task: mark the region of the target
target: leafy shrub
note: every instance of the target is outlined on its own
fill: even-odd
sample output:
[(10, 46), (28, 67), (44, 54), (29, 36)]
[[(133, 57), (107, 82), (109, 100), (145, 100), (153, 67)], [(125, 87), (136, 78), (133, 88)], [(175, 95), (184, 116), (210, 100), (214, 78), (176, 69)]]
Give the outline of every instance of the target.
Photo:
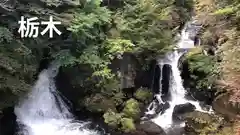
[(124, 115), (129, 118), (138, 119), (140, 116), (140, 110), (141, 112), (140, 107), (139, 102), (134, 99), (129, 99), (126, 103), (124, 108), (123, 111)]
[(104, 116), (104, 122), (108, 124), (108, 125), (113, 127), (116, 128), (117, 128), (120, 123), (122, 118), (122, 114), (118, 113), (116, 113), (110, 109), (108, 111), (104, 113), (103, 118)]
[(121, 122), (121, 130), (125, 132), (128, 132), (136, 130), (135, 123), (134, 125), (134, 120), (130, 118), (122, 118), (120, 122)]
[(152, 102), (153, 94), (154, 93), (150, 92), (152, 91), (146, 88), (139, 88), (135, 93), (134, 95), (136, 99), (137, 99), (145, 103), (149, 103), (151, 100)]

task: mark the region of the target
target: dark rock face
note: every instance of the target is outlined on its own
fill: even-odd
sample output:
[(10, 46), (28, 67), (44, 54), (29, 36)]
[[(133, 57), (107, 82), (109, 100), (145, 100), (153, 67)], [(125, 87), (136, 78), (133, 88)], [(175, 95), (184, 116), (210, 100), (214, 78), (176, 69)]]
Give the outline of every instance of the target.
[(134, 81), (135, 85), (136, 88), (143, 87), (149, 88), (154, 89), (152, 90), (156, 93), (159, 93), (159, 90), (157, 85), (160, 83), (158, 83), (159, 81), (158, 77), (160, 76), (156, 75), (159, 71), (156, 66), (157, 66), (157, 65), (156, 61), (150, 61), (152, 62), (148, 65), (149, 67), (149, 68), (145, 70), (141, 69), (142, 68), (141, 65), (135, 66), (137, 67), (141, 67), (137, 69), (136, 70), (136, 76)]
[(174, 108), (173, 115), (172, 116), (173, 120), (177, 121), (180, 120), (181, 120), (181, 116), (186, 113), (194, 111), (196, 108), (195, 106), (190, 103), (185, 103), (187, 104), (176, 105)]
[(156, 124), (150, 121), (146, 121), (141, 123), (140, 124), (137, 129), (140, 131), (144, 131), (147, 135), (166, 135), (166, 134), (162, 128)]
[(4, 108), (2, 112), (3, 112), (2, 115), (2, 117), (0, 117), (0, 135), (14, 135), (16, 130), (17, 125), (16, 120), (16, 115), (14, 113), (14, 108), (12, 107), (7, 107), (9, 108)]
[(154, 80), (153, 84), (152, 88), (153, 86), (153, 92), (157, 94), (161, 91), (158, 90), (160, 89), (159, 85), (160, 87), (160, 81), (159, 81), (161, 74), (161, 70), (163, 69), (160, 69), (160, 68), (157, 64), (154, 69), (154, 76), (153, 74), (154, 78), (153, 80)]
[(162, 73), (162, 80), (160, 80), (161, 82), (162, 87), (162, 91), (161, 92), (163, 96), (162, 97), (163, 101), (166, 101), (169, 97), (169, 87), (170, 83), (169, 85), (170, 82), (169, 82), (171, 75), (171, 65), (165, 64), (164, 66), (163, 64)]

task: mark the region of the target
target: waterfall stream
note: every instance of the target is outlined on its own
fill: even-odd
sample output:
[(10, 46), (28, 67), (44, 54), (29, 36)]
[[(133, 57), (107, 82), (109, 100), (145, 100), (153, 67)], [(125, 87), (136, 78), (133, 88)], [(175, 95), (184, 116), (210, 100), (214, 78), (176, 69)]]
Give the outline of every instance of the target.
[(76, 121), (73, 116), (70, 112), (68, 107), (61, 98), (55, 86), (54, 79), (58, 72), (58, 68), (57, 64), (53, 64), (50, 68), (41, 72), (37, 81), (31, 92), (30, 92), (25, 100), (15, 107), (15, 113), (17, 116), (17, 120), (18, 124), (24, 126), (20, 126), (20, 131), (17, 133), (20, 135), (99, 135), (98, 131), (89, 130), (86, 126), (89, 122)]
[(199, 30), (199, 26), (193, 25), (191, 21), (191, 23), (187, 23), (185, 27), (182, 31), (181, 34), (180, 39), (177, 45), (177, 48), (172, 52), (167, 53), (164, 58), (159, 58), (158, 60), (158, 64), (160, 68), (160, 71), (163, 72), (163, 66), (165, 65), (169, 65), (171, 71), (169, 83), (169, 90), (170, 99), (168, 99), (164, 102), (162, 98), (162, 90), (163, 90), (161, 82), (163, 78), (161, 72), (160, 79), (160, 88), (159, 93), (155, 95), (157, 102), (153, 101), (150, 105), (146, 114), (154, 114), (157, 106), (157, 103), (159, 104), (163, 104), (167, 102), (169, 103), (169, 108), (167, 109), (163, 112), (159, 113), (157, 117), (151, 120), (160, 126), (166, 131), (172, 127), (182, 127), (184, 126), (184, 122), (179, 123), (175, 124), (172, 117), (173, 117), (174, 108), (177, 104), (178, 105), (189, 103), (195, 106), (195, 110), (205, 112), (210, 112), (206, 110), (203, 110), (199, 104), (199, 102), (190, 100), (185, 97), (186, 93), (186, 90), (184, 89), (182, 79), (180, 74), (181, 74), (178, 68), (178, 65), (180, 57), (189, 49), (194, 47), (194, 37), (195, 37), (198, 30)]

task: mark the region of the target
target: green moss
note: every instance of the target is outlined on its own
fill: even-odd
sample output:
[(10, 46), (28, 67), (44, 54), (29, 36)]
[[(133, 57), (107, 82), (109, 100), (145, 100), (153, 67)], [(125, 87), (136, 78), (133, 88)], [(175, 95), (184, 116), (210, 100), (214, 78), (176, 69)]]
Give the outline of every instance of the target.
[(192, 58), (190, 57), (197, 54), (202, 54), (203, 50), (202, 47), (197, 47), (190, 49), (186, 54), (187, 59), (188, 58)]
[(149, 89), (145, 88), (139, 88), (135, 93), (134, 95), (136, 99), (137, 99), (145, 103), (149, 103), (152, 99), (153, 98), (153, 94)]
[(224, 7), (226, 8), (219, 9), (212, 14), (217, 15), (227, 15), (231, 14), (235, 12), (235, 8), (233, 7)]
[(137, 119), (140, 117), (140, 105), (137, 100), (133, 99), (129, 99), (126, 103), (124, 109), (123, 108), (123, 113), (124, 113), (126, 117), (130, 118)]
[(121, 130), (125, 132), (130, 132), (136, 130), (135, 123), (134, 125), (134, 120), (130, 118), (122, 118), (121, 121)]
[[(193, 112), (188, 114), (187, 115), (187, 123), (186, 123), (188, 131), (193, 132), (199, 135), (233, 135), (233, 126), (231, 123), (227, 123), (223, 118), (218, 116), (205, 113), (199, 112)], [(187, 132), (187, 135), (192, 133)], [(222, 127), (224, 128), (221, 128)]]
[(100, 94), (96, 94), (90, 97), (85, 98), (84, 103), (84, 105), (89, 111), (94, 112), (105, 112), (109, 109), (111, 109), (115, 111), (116, 110), (114, 102), (111, 98), (106, 97)]
[(120, 123), (122, 116), (122, 114), (118, 113), (116, 113), (110, 109), (108, 111), (104, 113), (103, 118), (104, 118), (104, 122), (108, 124), (109, 126), (117, 128)]

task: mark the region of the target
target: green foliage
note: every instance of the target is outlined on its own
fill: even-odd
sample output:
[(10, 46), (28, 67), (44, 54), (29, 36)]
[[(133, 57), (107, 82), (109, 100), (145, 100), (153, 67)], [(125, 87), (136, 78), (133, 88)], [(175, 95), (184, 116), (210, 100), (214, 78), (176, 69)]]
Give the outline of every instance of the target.
[(240, 6), (240, 2), (236, 0), (228, 1), (224, 0), (220, 2), (218, 2), (219, 6), (219, 9), (216, 10), (213, 14), (213, 15), (217, 15), (226, 16), (232, 15), (238, 18), (240, 17), (240, 10), (239, 12)]
[(104, 122), (108, 124), (110, 126), (116, 128), (118, 127), (120, 123), (122, 118), (122, 114), (118, 113), (116, 113), (110, 109), (108, 111), (104, 113), (103, 118), (104, 118)]
[(149, 1), (145, 0), (136, 0), (132, 1), (126, 1), (126, 4), (123, 9), (117, 12), (114, 17), (114, 21), (116, 24), (117, 29), (120, 31), (120, 36), (126, 39), (128, 39), (132, 41), (135, 45), (134, 51), (136, 52), (140, 52), (147, 51), (157, 52), (166, 47), (172, 44), (172, 36), (171, 29), (167, 26), (169, 25), (164, 24), (164, 21), (169, 18), (170, 12), (170, 6), (172, 1), (164, 2), (152, 0)]
[(105, 54), (103, 55), (108, 59), (113, 60), (115, 57), (120, 58), (121, 58), (121, 54), (122, 56), (124, 52), (131, 52), (133, 50), (134, 46), (134, 45), (130, 40), (120, 39), (107, 39), (102, 49), (107, 50)]
[(76, 57), (72, 56), (70, 51), (68, 50), (61, 50), (61, 51), (57, 53), (54, 55), (52, 56), (55, 58), (60, 62), (62, 66), (72, 66), (76, 64), (78, 60)]
[(121, 122), (121, 130), (125, 132), (130, 132), (136, 130), (135, 123), (134, 125), (134, 120), (130, 118), (122, 118), (120, 122)]
[(135, 93), (134, 95), (136, 99), (140, 100), (141, 102), (148, 103), (151, 101), (152, 101), (153, 95), (153, 93), (151, 92), (152, 91), (146, 88), (139, 88)]
[(227, 15), (231, 14), (235, 12), (235, 8), (233, 7), (225, 7), (227, 8), (220, 9), (214, 12), (213, 14), (216, 15)]
[(105, 112), (103, 116), (104, 120), (105, 123), (114, 128), (120, 130), (124, 132), (129, 132), (135, 130), (136, 130), (134, 122), (135, 121), (131, 118), (125, 118), (123, 114), (121, 113), (117, 113), (113, 111), (110, 109), (106, 112)]
[(189, 69), (190, 69), (191, 77), (197, 83), (196, 87), (199, 89), (206, 89), (211, 88), (215, 81), (216, 81), (217, 77), (216, 62), (214, 57), (212, 56), (207, 56), (201, 53), (199, 54), (194, 54), (188, 57)]
[(89, 111), (94, 112), (105, 112), (109, 109), (111, 109), (115, 111), (116, 110), (114, 102), (111, 98), (105, 97), (104, 95), (100, 94), (95, 94), (89, 97), (86, 97), (84, 101), (84, 104)]
[(97, 77), (99, 81), (98, 86), (101, 86), (105, 81), (113, 78), (114, 76), (108, 66), (115, 57), (120, 58), (123, 53), (132, 50), (133, 45), (130, 40), (120, 39), (121, 38), (114, 39), (108, 38), (103, 28), (104, 27), (110, 24), (110, 20), (111, 13), (108, 9), (104, 7), (100, 7), (98, 2), (91, 1), (84, 6), (83, 9), (79, 10), (70, 28), (69, 29), (73, 34), (76, 39), (79, 43), (76, 48), (75, 58), (69, 57), (70, 58), (68, 63), (75, 63), (86, 64), (90, 66), (93, 70), (93, 77)]
[(137, 119), (140, 117), (140, 104), (134, 99), (129, 99), (126, 103), (124, 109), (123, 108), (123, 113), (124, 113), (126, 117), (130, 118)]
[(101, 49), (103, 48), (103, 44), (102, 44), (106, 37), (104, 30), (101, 28), (110, 23), (110, 17), (111, 13), (108, 9), (104, 7), (100, 7), (99, 1), (91, 1), (87, 3), (86, 3), (83, 8), (77, 11), (75, 18), (72, 23), (68, 30), (70, 30), (73, 34), (73, 35), (78, 42), (78, 44), (75, 48), (74, 53), (75, 51), (74, 56), (76, 58), (70, 57), (71, 58), (69, 63), (75, 63), (86, 64), (90, 66), (93, 70), (94, 71), (93, 76), (101, 77), (99, 79), (99, 80), (112, 78), (111, 70), (107, 67), (109, 63), (110, 60), (104, 60), (107, 58), (103, 57), (102, 58)]
[(169, 1), (153, 0), (132, 0), (134, 1), (124, 0), (124, 7), (117, 9), (114, 13), (105, 7), (100, 7), (100, 0), (94, 1), (87, 1), (85, 0), (81, 2), (82, 7), (76, 11), (75, 17), (71, 25), (67, 30), (71, 31), (74, 38), (77, 42), (77, 44), (73, 46), (70, 53), (63, 53), (57, 54), (65, 65), (71, 64), (69, 65), (80, 64), (89, 65), (93, 72), (92, 77), (97, 79), (99, 83), (97, 86), (103, 86), (103, 84), (109, 80), (113, 79), (115, 75), (113, 75), (111, 69), (108, 67), (114, 58), (121, 58), (122, 54), (126, 52), (130, 52), (138, 56), (145, 55), (143, 61), (150, 59), (154, 59), (157, 55), (161, 54), (167, 51), (173, 43), (172, 41), (174, 33), (172, 29), (176, 27), (175, 25), (170, 25), (174, 18), (173, 11), (176, 12), (175, 9), (184, 10), (181, 8), (190, 8), (188, 7), (184, 7), (180, 4), (175, 4), (174, 0)]
[(0, 27), (0, 43), (4, 42), (4, 41), (9, 43), (10, 42), (13, 40), (13, 35), (8, 29), (4, 27)]

